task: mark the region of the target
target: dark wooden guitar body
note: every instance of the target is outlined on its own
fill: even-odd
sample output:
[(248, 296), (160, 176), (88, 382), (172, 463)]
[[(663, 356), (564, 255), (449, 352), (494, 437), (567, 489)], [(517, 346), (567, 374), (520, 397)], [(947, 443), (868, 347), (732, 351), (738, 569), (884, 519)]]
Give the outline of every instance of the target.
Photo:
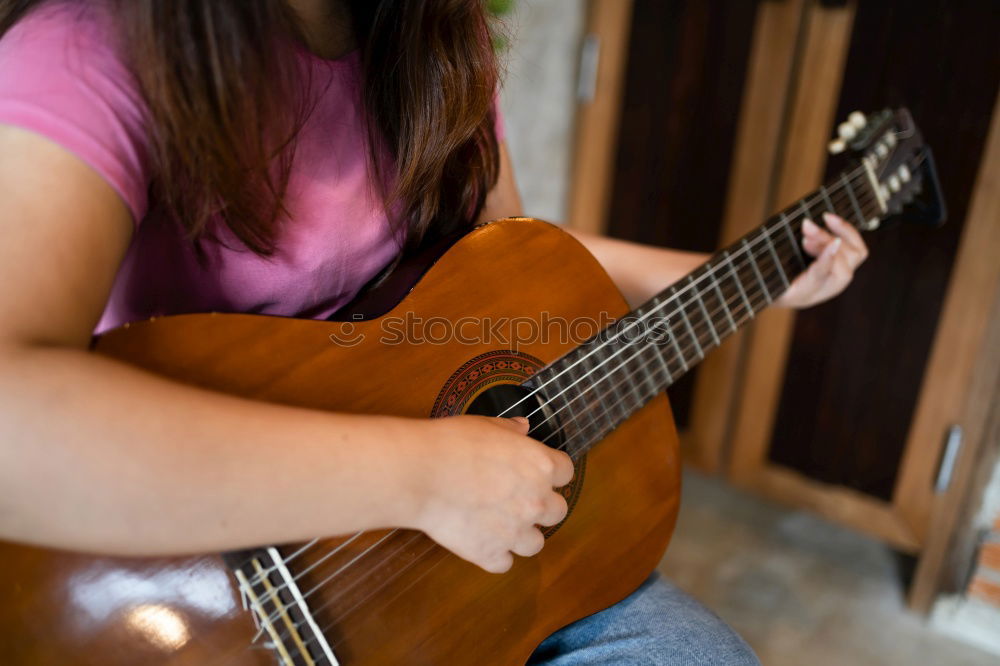
[[(550, 632), (625, 598), (650, 574), (665, 550), (678, 510), (680, 476), (677, 443), (666, 397), (661, 394), (588, 453), (572, 512), (536, 558), (519, 558), (508, 574), (490, 575), (437, 547), (421, 534), (402, 531), (387, 537), (376, 550), (364, 551), (386, 533), (367, 534), (301, 577), (303, 593), (343, 568), (335, 583), (308, 597), (318, 623), (341, 664), (520, 664)], [(509, 346), (492, 339), (471, 344), (383, 344), (381, 322), (406, 313), (455, 321), (463, 317), (541, 321), (544, 313), (569, 320), (623, 315), (629, 308), (600, 265), (575, 240), (554, 226), (516, 218), (477, 228), (444, 253), (405, 297), (384, 316), (355, 323), (351, 336), (365, 338), (353, 346), (333, 344), (331, 334), (346, 337), (344, 323), (246, 315), (206, 314), (165, 317), (114, 331), (99, 339), (95, 350), (178, 380), (256, 399), (329, 410), (425, 417), (448, 410), (443, 387), (455, 385), (455, 373), (481, 355), (510, 361)], [(0, 588), (0, 662), (15, 665), (275, 664), (278, 658), (272, 649), (249, 645), (256, 631), (251, 614), (242, 608), (237, 583), (219, 555), (150, 559), (124, 559), (71, 554), (0, 543), (4, 576)], [(576, 345), (555, 337), (521, 343), (518, 351), (545, 364)], [(293, 575), (345, 539), (331, 539), (289, 564)], [(295, 480), (277, 479), (272, 488), (257, 489), (281, 501), (281, 487)], [(496, 375), (496, 382), (515, 383), (513, 368)]]

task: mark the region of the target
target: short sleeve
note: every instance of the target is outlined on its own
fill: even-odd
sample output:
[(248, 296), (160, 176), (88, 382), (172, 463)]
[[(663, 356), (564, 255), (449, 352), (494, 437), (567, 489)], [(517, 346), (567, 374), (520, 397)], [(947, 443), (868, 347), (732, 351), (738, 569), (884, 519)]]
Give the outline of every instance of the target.
[(148, 151), (144, 106), (137, 84), (123, 61), (110, 17), (99, 13), (99, 3), (71, 3), (59, 1), (44, 4), (27, 14), (0, 39), (0, 123), (21, 127), (44, 136), (73, 153), (90, 166), (118, 192), (137, 223), (146, 215), (149, 178)]

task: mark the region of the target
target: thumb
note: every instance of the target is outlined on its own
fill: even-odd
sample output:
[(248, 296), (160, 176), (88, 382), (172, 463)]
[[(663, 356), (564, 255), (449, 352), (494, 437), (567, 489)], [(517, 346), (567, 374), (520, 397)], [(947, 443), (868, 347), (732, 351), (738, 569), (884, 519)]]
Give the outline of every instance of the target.
[(517, 417), (507, 418), (498, 418), (497, 422), (506, 427), (518, 433), (518, 434), (527, 435), (529, 428), (529, 421), (526, 417), (518, 416)]

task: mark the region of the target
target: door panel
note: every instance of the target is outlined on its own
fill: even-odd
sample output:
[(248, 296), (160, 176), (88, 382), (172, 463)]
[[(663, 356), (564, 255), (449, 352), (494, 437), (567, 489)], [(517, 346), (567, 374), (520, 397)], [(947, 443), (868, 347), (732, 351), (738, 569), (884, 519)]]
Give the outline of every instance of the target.
[(872, 256), (859, 272), (850, 290), (833, 302), (798, 313), (768, 459), (816, 480), (847, 487), (887, 501), (892, 499), (918, 397), (987, 135), (1000, 72), (1000, 54), (995, 41), (1000, 25), (991, 3), (924, 2), (920, 11), (912, 11), (913, 2), (890, 0), (881, 3), (859, 2), (837, 113), (839, 119), (855, 109), (870, 110), (907, 104), (934, 152), (950, 214), (948, 224), (939, 229), (900, 224), (867, 236)]

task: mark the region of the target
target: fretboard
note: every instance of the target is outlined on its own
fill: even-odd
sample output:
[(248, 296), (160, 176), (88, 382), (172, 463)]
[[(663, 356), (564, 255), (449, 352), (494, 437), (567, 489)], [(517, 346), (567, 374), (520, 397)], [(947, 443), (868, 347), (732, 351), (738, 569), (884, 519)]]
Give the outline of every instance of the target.
[(819, 222), (823, 212), (833, 212), (860, 227), (885, 214), (863, 169), (843, 174), (777, 214), (732, 245), (714, 254), (706, 263), (566, 355), (545, 367), (525, 384), (543, 405), (547, 429), (555, 429), (561, 445), (574, 457), (581, 455), (644, 405), (699, 363), (709, 353), (782, 295), (794, 278), (806, 269), (809, 259), (800, 244), (802, 222), (807, 218)]

